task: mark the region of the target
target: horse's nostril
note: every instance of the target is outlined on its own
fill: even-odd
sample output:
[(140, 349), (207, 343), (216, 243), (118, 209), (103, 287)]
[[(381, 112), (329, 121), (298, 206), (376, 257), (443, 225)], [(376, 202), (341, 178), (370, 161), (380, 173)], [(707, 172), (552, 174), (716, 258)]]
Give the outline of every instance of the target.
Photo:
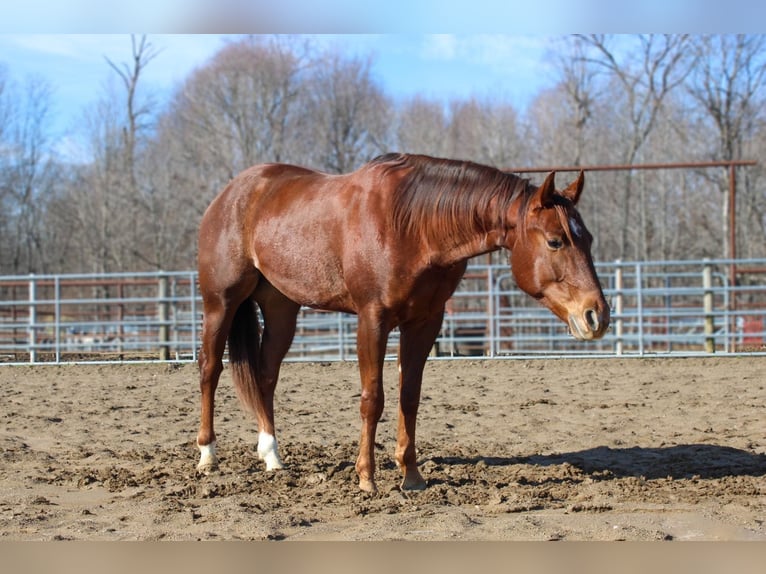
[(597, 331), (599, 326), (599, 320), (597, 311), (594, 309), (588, 309), (585, 313), (585, 319), (588, 326), (593, 332)]

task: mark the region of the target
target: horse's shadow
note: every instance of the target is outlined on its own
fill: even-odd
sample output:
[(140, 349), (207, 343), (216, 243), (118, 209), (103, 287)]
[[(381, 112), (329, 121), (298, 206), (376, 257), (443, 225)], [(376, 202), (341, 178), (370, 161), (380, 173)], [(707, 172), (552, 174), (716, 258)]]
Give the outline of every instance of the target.
[(673, 479), (688, 479), (692, 478), (707, 479), (742, 476), (766, 476), (766, 454), (758, 454), (730, 447), (704, 444), (688, 444), (664, 447), (641, 447), (613, 448), (602, 446), (574, 452), (513, 457), (461, 457), (443, 456), (430, 458), (434, 463), (442, 465), (470, 465), (482, 462), (488, 466), (532, 465), (547, 466), (569, 464), (587, 474), (599, 475), (602, 479), (632, 477), (648, 479), (668, 478)]

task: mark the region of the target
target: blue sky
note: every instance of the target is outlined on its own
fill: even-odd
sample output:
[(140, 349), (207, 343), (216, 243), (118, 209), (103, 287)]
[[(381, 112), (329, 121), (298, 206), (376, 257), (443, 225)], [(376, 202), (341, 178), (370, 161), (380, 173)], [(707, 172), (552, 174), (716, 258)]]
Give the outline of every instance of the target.
[(553, 83), (549, 52), (554, 37), (573, 32), (758, 32), (766, 29), (766, 4), (742, 0), (524, 0), (394, 0), (368, 3), (352, 0), (133, 0), (129, 2), (106, 2), (102, 0), (26, 0), (0, 2), (0, 64), (5, 65), (13, 79), (22, 83), (27, 76), (43, 77), (52, 85), (57, 131), (62, 131), (78, 121), (83, 109), (97, 101), (112, 74), (104, 58), (126, 63), (130, 57), (130, 32), (147, 32), (161, 54), (147, 67), (144, 87), (162, 99), (197, 66), (204, 64), (221, 46), (227, 36), (220, 34), (168, 34), (173, 32), (348, 33), (344, 35), (320, 35), (322, 42), (334, 43), (345, 51), (374, 56), (374, 72), (388, 94), (403, 98), (417, 93), (446, 101), (458, 97), (500, 95), (523, 110), (532, 96)]
[[(334, 46), (346, 53), (372, 56), (374, 74), (387, 93), (396, 98), (404, 98), (417, 94), (444, 101), (472, 96), (499, 95), (523, 109), (535, 93), (554, 81), (546, 56), (554, 37), (542, 35), (452, 34), (314, 35), (318, 43)], [(53, 88), (54, 109), (58, 131), (65, 130), (81, 117), (83, 109), (97, 101), (108, 83), (116, 79), (116, 75), (107, 64), (106, 57), (116, 63), (129, 62), (131, 57), (131, 40), (128, 34), (77, 35), (73, 34), (2, 34), (0, 38), (0, 60), (15, 81), (24, 82), (27, 77), (43, 77)], [(216, 35), (150, 35), (149, 40), (160, 53), (146, 68), (144, 89), (157, 95), (161, 101), (195, 68), (207, 62), (221, 46), (236, 36)]]
[(754, 32), (763, 31), (766, 8), (763, 3), (750, 0), (412, 0), (388, 0), (384, 2), (364, 2), (356, 0), (136, 0), (125, 2), (107, 2), (103, 0), (7, 0), (0, 4), (0, 32), (198, 32), (202, 31), (241, 32), (426, 33), (458, 32), (465, 33), (502, 33), (511, 34), (589, 32)]

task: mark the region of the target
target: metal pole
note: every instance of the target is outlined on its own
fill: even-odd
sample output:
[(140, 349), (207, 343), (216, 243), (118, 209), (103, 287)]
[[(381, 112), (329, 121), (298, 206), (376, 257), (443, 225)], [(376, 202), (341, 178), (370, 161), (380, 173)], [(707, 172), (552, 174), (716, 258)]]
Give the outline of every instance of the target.
[(703, 288), (704, 292), (703, 297), (704, 319), (705, 345), (705, 351), (708, 353), (715, 353), (715, 342), (714, 335), (715, 329), (714, 322), (713, 309), (714, 305), (712, 287), (712, 268), (708, 260), (706, 258), (703, 269)]
[(124, 280), (121, 280), (118, 284), (118, 297), (120, 302), (117, 308), (118, 330), (117, 334), (118, 340), (118, 344), (117, 349), (120, 354), (122, 354), (124, 350), (123, 344), (125, 339), (125, 332), (124, 328), (125, 318), (125, 306), (123, 302), (125, 298), (124, 285)]
[(616, 319), (615, 324), (615, 334), (616, 338), (615, 349), (615, 353), (619, 356), (623, 354), (624, 350), (623, 334), (624, 332), (624, 320), (622, 316), (624, 308), (623, 290), (624, 288), (623, 269), (621, 264), (621, 260), (617, 260), (615, 272), (615, 300), (614, 298)]
[(197, 361), (197, 326), (198, 328), (197, 319), (197, 304), (196, 281), (196, 275), (192, 272), (189, 277), (190, 285), (190, 301), (191, 317), (192, 357), (193, 361)]
[(729, 206), (729, 252), (728, 256), (731, 261), (730, 270), (731, 270), (730, 281), (734, 284), (735, 262), (737, 252), (736, 245), (736, 172), (734, 164), (729, 166), (729, 192), (728, 196)]
[(732, 160), (724, 161), (686, 162), (668, 163), (630, 164), (597, 165), (593, 166), (568, 166), (564, 165), (550, 166), (502, 168), (502, 171), (513, 173), (547, 173), (552, 171), (559, 172), (578, 172), (582, 170), (587, 172), (600, 171), (622, 171), (645, 170), (701, 168), (726, 167), (733, 169), (737, 167), (752, 166), (757, 165), (758, 162), (754, 160)]
[(169, 345), (168, 306), (167, 298), (168, 298), (168, 277), (163, 275), (158, 278), (158, 319), (159, 325), (158, 330), (159, 352), (159, 360), (166, 361), (170, 359)]
[(55, 345), (55, 362), (57, 363), (61, 362), (61, 327), (62, 329), (61, 320), (61, 293), (60, 276), (56, 275), (54, 279), (54, 296), (55, 306), (54, 319), (55, 339), (54, 337)]
[(30, 363), (35, 363), (37, 359), (36, 346), (36, 325), (37, 321), (36, 306), (36, 283), (34, 274), (30, 274), (29, 283), (29, 295), (28, 334), (28, 339)]
[[(737, 304), (736, 297), (737, 271), (735, 261), (737, 252), (736, 239), (736, 172), (734, 164), (729, 165), (729, 183), (728, 206), (729, 212), (728, 216), (729, 224), (729, 257), (730, 261), (729, 270), (729, 280), (732, 296), (730, 300), (731, 304), (730, 309), (731, 332), (736, 333), (735, 314)], [(736, 337), (730, 338), (730, 352), (736, 352)]]
[(487, 283), (488, 295), (487, 299), (488, 305), (488, 321), (487, 330), (489, 337), (489, 357), (496, 357), (496, 334), (498, 330), (497, 326), (496, 317), (494, 278), (493, 270), (491, 266), (487, 264)]
[(635, 267), (636, 276), (635, 283), (636, 281), (637, 305), (638, 326), (639, 348), (639, 353), (642, 357), (645, 353), (644, 334), (643, 298), (642, 288), (643, 288), (642, 266), (641, 262), (636, 262)]

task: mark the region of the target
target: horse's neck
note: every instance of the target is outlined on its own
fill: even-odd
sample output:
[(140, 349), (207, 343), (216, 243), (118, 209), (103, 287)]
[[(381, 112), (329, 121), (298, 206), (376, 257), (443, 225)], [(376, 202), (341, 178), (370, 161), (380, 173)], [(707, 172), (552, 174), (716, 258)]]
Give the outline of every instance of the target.
[(527, 181), (483, 166), (473, 166), (466, 170), (468, 175), (446, 178), (443, 173), (431, 174), (433, 178), (424, 177), (415, 183), (423, 186), (412, 190), (409, 183), (404, 189), (401, 214), (405, 216), (398, 220), (406, 235), (420, 243), (413, 248), (422, 249), (425, 244), (430, 261), (438, 260), (451, 265), (478, 255), (510, 246), (508, 235), (514, 231), (527, 188)]
[(447, 232), (445, 237), (431, 245), (432, 261), (438, 261), (446, 266), (452, 265), (468, 259), (504, 248), (510, 248), (515, 238), (518, 201), (515, 201), (504, 217), (498, 217), (497, 213), (477, 214), (479, 220), (483, 221), (483, 225), (477, 225), (474, 233), (466, 235), (460, 233), (460, 239), (457, 240)]

